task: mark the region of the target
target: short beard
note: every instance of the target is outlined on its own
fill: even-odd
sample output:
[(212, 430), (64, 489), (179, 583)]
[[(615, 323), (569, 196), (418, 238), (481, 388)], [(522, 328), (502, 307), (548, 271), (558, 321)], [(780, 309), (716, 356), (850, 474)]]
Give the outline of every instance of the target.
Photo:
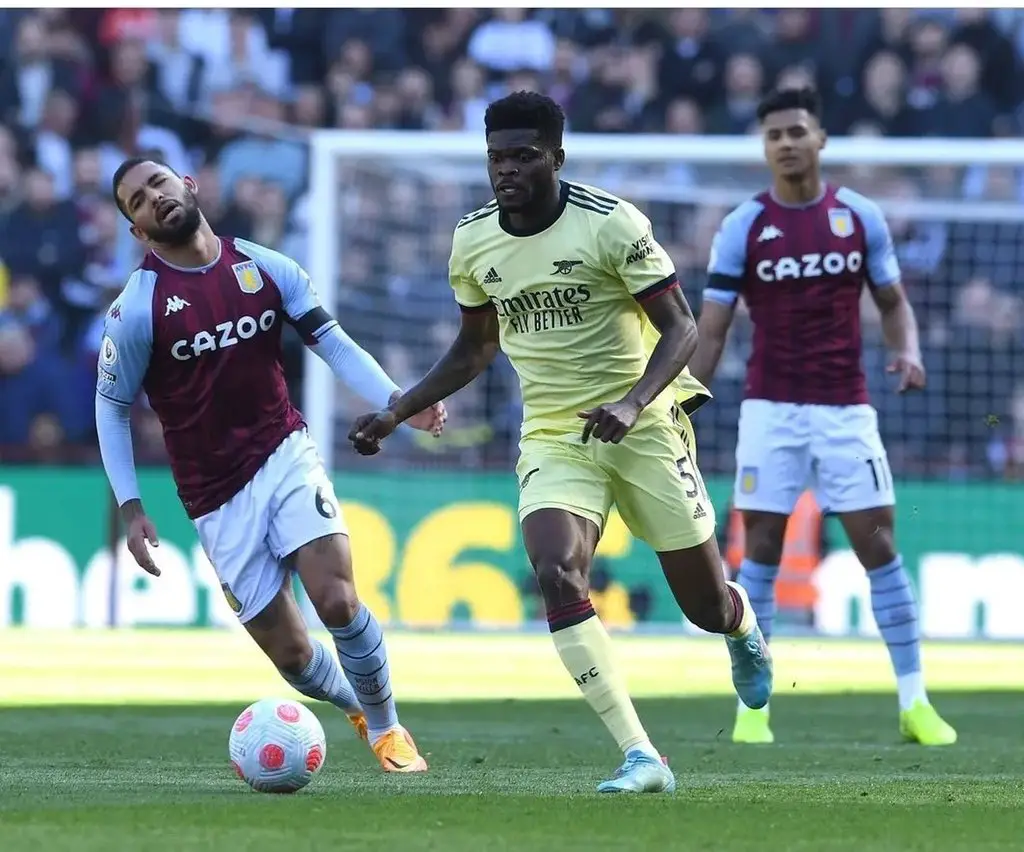
[(156, 226), (146, 234), (150, 241), (161, 245), (173, 248), (181, 247), (189, 243), (200, 227), (202, 220), (202, 215), (195, 195), (186, 188), (182, 202), (183, 215), (180, 222), (172, 226)]

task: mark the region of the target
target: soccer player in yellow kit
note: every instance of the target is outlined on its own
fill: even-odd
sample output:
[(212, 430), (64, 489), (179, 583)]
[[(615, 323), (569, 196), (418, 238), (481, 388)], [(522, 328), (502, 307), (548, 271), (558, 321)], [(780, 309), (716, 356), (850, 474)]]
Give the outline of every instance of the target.
[(676, 779), (642, 727), (612, 655), (611, 642), (589, 600), (588, 571), (613, 502), (631, 532), (655, 549), (673, 594), (687, 618), (697, 626), (726, 636), (735, 688), (748, 707), (765, 706), (772, 689), (772, 664), (743, 588), (725, 581), (714, 531), (714, 511), (680, 433), (689, 428), (684, 407), (673, 406), (675, 393), (685, 400), (708, 394), (684, 369), (697, 344), (694, 318), (680, 291), (672, 261), (654, 239), (649, 221), (631, 204), (595, 188), (560, 180), (564, 114), (549, 97), (520, 91), (490, 105), (486, 113), (488, 171), (496, 199), (460, 220), (454, 232), (449, 278), (463, 315), (459, 334), (449, 350), (423, 380), (386, 409), (359, 417), (349, 435), (359, 453), (373, 454), (400, 422), (469, 384), (503, 348), (520, 378), (525, 410), (517, 472), (520, 488), (519, 512), (526, 551), (538, 578), (554, 644), (568, 672), (625, 754), (623, 765), (597, 789), (603, 792), (672, 792)]

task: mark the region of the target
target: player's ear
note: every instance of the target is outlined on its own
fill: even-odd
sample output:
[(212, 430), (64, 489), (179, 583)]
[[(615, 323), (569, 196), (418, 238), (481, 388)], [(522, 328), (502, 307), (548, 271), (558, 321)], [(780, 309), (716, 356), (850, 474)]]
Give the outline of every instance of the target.
[(145, 243), (147, 242), (147, 238), (145, 234), (138, 226), (133, 224), (130, 229), (130, 233), (131, 233), (133, 237), (141, 242)]
[(184, 184), (189, 190), (190, 192), (195, 193), (198, 191), (198, 185), (194, 178), (188, 175), (187, 175), (182, 178)]
[(560, 170), (564, 164), (565, 160), (565, 152), (563, 148), (559, 147), (553, 151), (554, 167), (556, 171)]
[(819, 128), (819, 151), (824, 149), (827, 145), (828, 137), (827, 131), (823, 128)]

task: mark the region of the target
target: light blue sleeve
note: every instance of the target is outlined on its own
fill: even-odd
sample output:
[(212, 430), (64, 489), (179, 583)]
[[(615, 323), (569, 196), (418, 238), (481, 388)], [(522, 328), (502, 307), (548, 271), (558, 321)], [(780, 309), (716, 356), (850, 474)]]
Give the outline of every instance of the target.
[(129, 279), (124, 289), (107, 312), (98, 360), (95, 405), (96, 425), (103, 466), (119, 506), (140, 496), (134, 462), (130, 423), (131, 406), (138, 394), (150, 363), (153, 338), (152, 305), (156, 274), (147, 270), (136, 270)]
[(320, 300), (308, 274), (296, 261), (281, 253), (252, 242), (235, 238), (234, 243), (239, 251), (252, 259), (275, 283), (281, 295), (283, 308), (288, 318), (292, 321), (298, 320), (315, 308), (320, 306)]
[(860, 220), (865, 230), (867, 253), (865, 266), (871, 283), (876, 287), (891, 286), (901, 281), (901, 274), (893, 240), (882, 210), (874, 201), (846, 187), (842, 187), (836, 193), (836, 199), (851, 208)]
[(112, 402), (126, 406), (133, 405), (150, 364), (153, 339), (153, 320), (152, 305), (156, 274), (147, 270), (137, 270), (132, 274), (123, 290), (107, 312), (98, 360), (96, 394)]
[(308, 275), (297, 262), (280, 253), (248, 241), (236, 239), (235, 244), (239, 251), (252, 259), (278, 285), (284, 310), (304, 341), (332, 370), (337, 377), (374, 407), (382, 408), (388, 405), (392, 396), (401, 391), (374, 358), (351, 339), (329, 312), (324, 310)]
[(98, 440), (104, 469), (119, 506), (123, 506), (127, 501), (141, 498), (134, 462), (133, 448), (130, 422), (131, 412), (130, 407), (112, 401), (107, 397), (97, 394), (95, 401), (95, 412)]
[(753, 199), (742, 204), (725, 217), (712, 243), (707, 270), (708, 282), (704, 292), (704, 298), (731, 306), (742, 291), (746, 267), (747, 244), (749, 233), (754, 222), (763, 209), (763, 205)]

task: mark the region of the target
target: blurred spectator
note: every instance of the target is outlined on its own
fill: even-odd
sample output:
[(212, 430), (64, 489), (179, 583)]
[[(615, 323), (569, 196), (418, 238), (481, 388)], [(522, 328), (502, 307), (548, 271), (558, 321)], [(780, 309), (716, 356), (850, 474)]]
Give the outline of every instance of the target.
[(540, 21), (528, 17), (528, 10), (515, 7), (504, 7), (493, 10), (491, 19), (481, 24), (473, 33), (468, 45), (468, 55), (482, 66), (494, 72), (508, 72), (522, 70), (546, 71), (551, 68), (554, 58), (556, 42), (551, 30)]
[(724, 83), (724, 100), (711, 113), (708, 123), (708, 131), (712, 133), (725, 134), (746, 134), (751, 130), (756, 120), (756, 109), (765, 86), (763, 65), (757, 57), (749, 54), (736, 54), (729, 58), (725, 66)]

